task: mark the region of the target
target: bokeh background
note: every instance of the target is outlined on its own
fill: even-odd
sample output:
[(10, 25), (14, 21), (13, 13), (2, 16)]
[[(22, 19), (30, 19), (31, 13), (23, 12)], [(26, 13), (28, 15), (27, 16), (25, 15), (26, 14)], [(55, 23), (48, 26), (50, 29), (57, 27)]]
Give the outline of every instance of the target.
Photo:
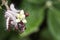
[[(4, 13), (6, 10), (5, 6), (2, 6), (2, 9), (0, 9), (0, 40), (60, 40), (60, 0), (8, 0), (9, 5), (12, 3), (14, 3), (16, 9), (22, 9), (29, 13), (29, 17), (26, 18), (28, 22), (27, 21), (26, 27), (26, 31), (25, 29), (24, 33), (21, 34), (14, 31), (9, 32), (5, 30), (5, 22)], [(0, 1), (0, 6), (1, 4), (1, 0)]]

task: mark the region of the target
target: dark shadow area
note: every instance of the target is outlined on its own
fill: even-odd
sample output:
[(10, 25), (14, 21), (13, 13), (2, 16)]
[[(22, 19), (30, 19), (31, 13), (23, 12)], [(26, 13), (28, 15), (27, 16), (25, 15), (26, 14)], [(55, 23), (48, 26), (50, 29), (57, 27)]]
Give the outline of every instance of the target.
[(20, 6), (20, 4), (24, 1), (22, 0), (11, 0), (11, 2), (9, 2), (14, 4), (16, 8)]

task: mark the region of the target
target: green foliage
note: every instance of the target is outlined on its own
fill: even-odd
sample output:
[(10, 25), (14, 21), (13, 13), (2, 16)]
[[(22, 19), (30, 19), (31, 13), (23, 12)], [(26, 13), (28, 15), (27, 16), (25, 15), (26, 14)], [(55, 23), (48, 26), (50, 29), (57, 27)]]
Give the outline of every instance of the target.
[(58, 40), (60, 40), (59, 36), (60, 38), (60, 30), (59, 32), (60, 28), (60, 11), (55, 8), (51, 8), (49, 11), (48, 20), (48, 25), (50, 26), (48, 26), (50, 30), (50, 31), (54, 37)]
[[(36, 32), (40, 31), (39, 30), (39, 25), (40, 27), (43, 21), (44, 21), (45, 15), (45, 14), (47, 14), (47, 25), (49, 25), (45, 27), (44, 25), (45, 28), (39, 32), (39, 35), (41, 39), (39, 40), (60, 40), (60, 0), (51, 0), (52, 2), (52, 6), (51, 7), (47, 7), (46, 4), (46, 2), (49, 0), (22, 0), (24, 1), (20, 4), (19, 8), (24, 10), (29, 13), (29, 17), (27, 17), (27, 21), (26, 28), (28, 29), (24, 30), (26, 31), (21, 34), (14, 31), (8, 32), (5, 30), (5, 22), (4, 13), (3, 9), (0, 9), (0, 40), (30, 40), (30, 38), (28, 36), (33, 33)], [(46, 13), (45, 13), (46, 8), (48, 8), (46, 12), (48, 13)], [(1, 4), (1, 0), (0, 2)], [(11, 0), (9, 0), (9, 1), (10, 1)]]

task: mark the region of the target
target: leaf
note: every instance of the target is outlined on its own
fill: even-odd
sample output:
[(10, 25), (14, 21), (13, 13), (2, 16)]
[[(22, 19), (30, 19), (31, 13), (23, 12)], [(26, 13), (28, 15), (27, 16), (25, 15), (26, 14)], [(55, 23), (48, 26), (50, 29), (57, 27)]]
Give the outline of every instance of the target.
[(22, 5), (20, 7), (25, 10), (25, 11), (29, 13), (29, 17), (27, 17), (27, 21), (28, 21), (26, 25), (26, 29), (27, 28), (24, 33), (21, 34), (22, 37), (26, 36), (34, 32), (38, 31), (39, 26), (42, 22), (44, 18), (44, 7), (40, 7), (39, 5), (33, 4), (26, 2), (22, 3)]
[(56, 9), (60, 10), (60, 0), (52, 0), (53, 4), (53, 5)]
[(56, 40), (60, 40), (60, 10), (57, 10), (57, 9), (53, 7), (49, 9), (48, 14), (48, 23), (49, 29), (51, 33), (55, 39)]

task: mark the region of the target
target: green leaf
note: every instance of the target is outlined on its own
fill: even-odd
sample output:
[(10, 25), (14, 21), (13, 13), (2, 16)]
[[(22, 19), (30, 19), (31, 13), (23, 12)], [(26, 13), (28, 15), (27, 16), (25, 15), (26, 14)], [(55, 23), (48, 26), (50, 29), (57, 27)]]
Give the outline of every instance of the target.
[(24, 3), (22, 3), (22, 5), (20, 7), (25, 10), (25, 11), (29, 13), (29, 17), (28, 15), (27, 20), (28, 21), (26, 25), (26, 29), (27, 28), (24, 33), (21, 34), (22, 37), (26, 36), (34, 32), (38, 31), (39, 26), (42, 22), (44, 18), (44, 7), (38, 6), (40, 5), (33, 4), (26, 2)]
[(55, 40), (60, 40), (60, 10), (57, 10), (57, 9), (53, 7), (49, 9), (48, 14), (48, 23), (49, 29), (52, 35), (54, 36)]
[(53, 6), (59, 10), (60, 10), (60, 0), (53, 0), (52, 3), (53, 1)]

